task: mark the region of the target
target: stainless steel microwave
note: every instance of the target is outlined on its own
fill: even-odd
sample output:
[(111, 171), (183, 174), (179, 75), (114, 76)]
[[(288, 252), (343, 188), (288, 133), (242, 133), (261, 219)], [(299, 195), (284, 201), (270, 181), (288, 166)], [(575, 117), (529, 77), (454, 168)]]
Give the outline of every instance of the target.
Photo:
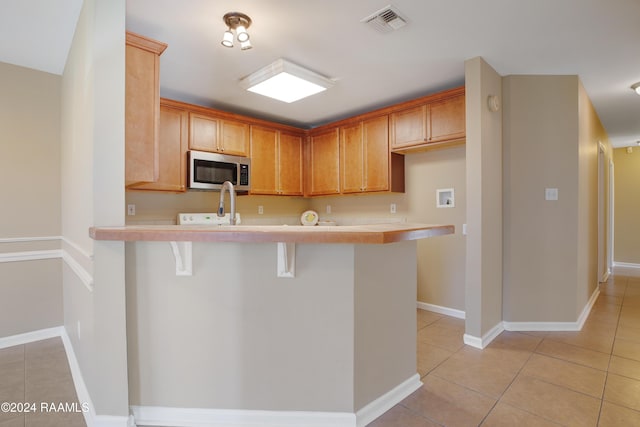
[(250, 159), (245, 157), (206, 152), (191, 150), (188, 156), (188, 185), (190, 189), (213, 190), (220, 190), (224, 181), (230, 181), (234, 186), (236, 191), (246, 192), (250, 190)]

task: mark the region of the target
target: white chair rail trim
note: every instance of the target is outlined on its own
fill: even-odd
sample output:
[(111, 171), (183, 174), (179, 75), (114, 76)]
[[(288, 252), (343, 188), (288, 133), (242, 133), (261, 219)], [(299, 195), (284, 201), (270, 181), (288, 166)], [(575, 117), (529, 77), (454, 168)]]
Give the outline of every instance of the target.
[[(94, 282), (93, 276), (75, 259), (73, 255), (63, 249), (52, 249), (50, 250), (38, 250), (0, 253), (0, 263), (32, 261), (51, 259), (62, 259), (66, 264), (76, 275), (82, 282), (89, 291), (93, 292)], [(0, 243), (20, 243), (31, 242), (60, 241), (69, 245), (81, 255), (92, 261), (94, 256), (89, 254), (76, 244), (62, 236), (46, 236), (42, 237), (27, 237), (1, 238)]]

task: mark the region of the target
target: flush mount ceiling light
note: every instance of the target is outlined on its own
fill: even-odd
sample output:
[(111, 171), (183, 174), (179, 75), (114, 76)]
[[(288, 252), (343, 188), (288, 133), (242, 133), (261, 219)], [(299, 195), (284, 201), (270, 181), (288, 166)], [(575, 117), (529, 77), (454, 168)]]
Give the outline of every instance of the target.
[(631, 89), (635, 91), (639, 96), (640, 94), (640, 82), (636, 83), (631, 86)]
[(273, 63), (264, 67), (244, 78), (240, 82), (240, 86), (249, 91), (273, 98), (288, 103), (290, 103), (323, 91), (334, 85), (333, 81), (321, 75), (297, 65), (282, 59), (278, 59)]
[(246, 29), (251, 25), (252, 21), (247, 15), (237, 12), (229, 12), (223, 16), (223, 20), (228, 28), (223, 35), (222, 45), (230, 48), (234, 46), (234, 34), (231, 30), (235, 31), (235, 37), (240, 44), (241, 50), (247, 50), (252, 48), (249, 34)]

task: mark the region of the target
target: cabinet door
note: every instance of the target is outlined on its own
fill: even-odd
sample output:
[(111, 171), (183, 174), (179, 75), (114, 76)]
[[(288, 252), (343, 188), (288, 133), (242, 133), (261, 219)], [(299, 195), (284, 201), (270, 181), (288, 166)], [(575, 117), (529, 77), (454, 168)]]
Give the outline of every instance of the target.
[(189, 113), (189, 123), (190, 127), (189, 132), (189, 149), (211, 152), (216, 152), (220, 151), (218, 138), (219, 120), (212, 117), (196, 113)]
[(303, 159), (302, 148), (302, 136), (281, 132), (279, 139), (279, 154), (278, 158), (279, 170), (279, 193), (283, 195), (303, 195), (302, 163)]
[(460, 139), (464, 139), (466, 134), (465, 117), (465, 94), (431, 103), (428, 106), (427, 120), (428, 126), (428, 143)]
[(158, 131), (159, 109), (159, 56), (168, 45), (131, 33), (126, 33), (126, 40), (125, 117), (125, 186), (142, 182), (153, 182), (157, 180), (159, 172)]
[(392, 147), (396, 148), (424, 143), (427, 134), (426, 123), (426, 105), (422, 105), (393, 113), (391, 116), (391, 139)]
[(250, 128), (248, 124), (232, 121), (222, 120), (220, 123), (220, 142), (217, 150), (225, 154), (243, 156), (248, 156)]
[(307, 189), (308, 195), (327, 195), (340, 193), (339, 172), (339, 156), (340, 152), (339, 145), (339, 136), (338, 129), (337, 128), (315, 134), (309, 137), (308, 156), (307, 162), (308, 168), (309, 180)]
[(251, 194), (277, 194), (278, 155), (277, 154), (277, 131), (272, 129), (265, 128), (257, 126), (251, 126), (251, 165), (250, 169), (251, 179)]
[(187, 111), (160, 104), (160, 110), (159, 133), (159, 176), (157, 182), (138, 185), (131, 188), (139, 190), (150, 190), (161, 191), (182, 192), (186, 191), (186, 174), (188, 142), (188, 115)]
[(389, 190), (389, 137), (388, 116), (380, 117), (364, 121), (362, 127), (363, 131), (364, 161), (364, 189), (369, 192), (376, 191), (384, 191)]
[(362, 122), (340, 128), (340, 154), (341, 176), (341, 189), (343, 193), (358, 193), (365, 190), (364, 177), (363, 129)]

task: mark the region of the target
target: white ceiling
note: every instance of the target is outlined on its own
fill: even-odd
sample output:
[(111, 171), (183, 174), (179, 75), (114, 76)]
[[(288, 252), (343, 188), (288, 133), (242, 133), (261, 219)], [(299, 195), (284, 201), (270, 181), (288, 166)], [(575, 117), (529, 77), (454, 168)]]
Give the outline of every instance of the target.
[[(378, 107), (464, 84), (464, 60), (480, 55), (501, 74), (579, 74), (614, 146), (634, 145), (640, 138), (640, 97), (630, 89), (631, 84), (640, 81), (639, 26), (640, 0), (628, 0), (260, 0), (127, 0), (127, 29), (169, 44), (161, 59), (161, 94), (166, 97), (249, 114), (306, 127), (311, 127)], [(0, 46), (0, 61), (60, 74), (63, 68), (81, 0), (3, 0), (0, 4), (0, 38), (11, 41)], [(239, 79), (279, 58), (284, 58), (336, 80), (336, 85), (324, 93), (290, 104), (282, 103), (242, 90), (237, 84)], [(233, 10), (248, 14), (254, 20), (249, 30), (254, 48), (248, 51), (224, 48), (220, 42), (225, 27), (221, 16)], [(409, 25), (395, 32), (380, 34), (359, 21), (365, 17), (391, 3), (409, 18)]]
[(0, 62), (4, 62), (54, 74), (62, 74), (75, 30), (82, 4), (82, 0), (0, 0), (0, 7)]

